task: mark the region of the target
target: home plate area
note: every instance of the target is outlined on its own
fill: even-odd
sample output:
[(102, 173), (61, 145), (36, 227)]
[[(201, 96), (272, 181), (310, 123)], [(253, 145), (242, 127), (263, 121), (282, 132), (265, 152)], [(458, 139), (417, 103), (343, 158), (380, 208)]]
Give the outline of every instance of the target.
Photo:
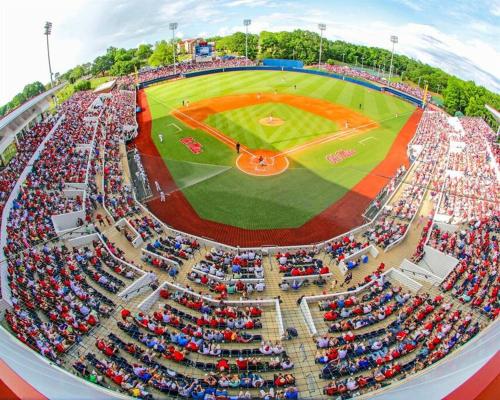
[(254, 166), (255, 171), (266, 171), (270, 169), (274, 169), (274, 158), (269, 156), (265, 157), (261, 155), (261, 156), (252, 155), (251, 160), (251, 162)]
[(246, 150), (239, 155), (236, 161), (236, 165), (241, 171), (250, 175), (259, 176), (271, 176), (280, 174), (288, 168), (289, 164), (287, 157), (280, 153), (264, 150)]

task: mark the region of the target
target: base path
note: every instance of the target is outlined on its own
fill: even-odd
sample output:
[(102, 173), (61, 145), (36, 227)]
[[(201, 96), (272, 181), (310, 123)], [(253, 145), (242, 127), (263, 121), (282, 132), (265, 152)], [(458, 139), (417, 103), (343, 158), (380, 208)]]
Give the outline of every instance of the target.
[[(373, 170), (338, 201), (300, 227), (287, 229), (252, 230), (239, 228), (201, 218), (178, 188), (174, 180), (151, 138), (152, 121), (146, 94), (141, 89), (138, 93), (138, 105), (144, 110), (138, 114), (139, 134), (134, 143), (140, 153), (147, 157), (141, 157), (155, 198), (147, 203), (148, 208), (159, 218), (171, 227), (197, 236), (206, 237), (225, 244), (245, 247), (267, 245), (297, 245), (320, 242), (346, 232), (363, 223), (363, 219), (361, 215), (383, 187), (388, 183), (389, 179), (401, 165), (409, 166), (406, 153), (407, 147), (415, 132), (422, 115), (422, 109), (416, 109), (398, 135), (387, 155)], [(165, 202), (160, 202), (154, 183), (155, 179), (160, 183), (164, 192), (170, 194)]]
[[(171, 114), (181, 122), (194, 129), (200, 129), (232, 149), (236, 146), (236, 141), (229, 135), (205, 123), (206, 118), (214, 114), (258, 104), (273, 103), (283, 103), (330, 120), (340, 127), (352, 126), (351, 127), (331, 133), (279, 152), (260, 149), (251, 149), (240, 143), (241, 156), (237, 159), (236, 165), (242, 172), (255, 176), (269, 176), (281, 174), (288, 168), (289, 162), (286, 155), (334, 140), (359, 134), (378, 127), (379, 123), (361, 114), (343, 106), (320, 99), (288, 94), (256, 93), (223, 96), (201, 100), (183, 107), (172, 110)], [(286, 122), (280, 118), (271, 115), (259, 120), (260, 124), (268, 126), (279, 126)]]

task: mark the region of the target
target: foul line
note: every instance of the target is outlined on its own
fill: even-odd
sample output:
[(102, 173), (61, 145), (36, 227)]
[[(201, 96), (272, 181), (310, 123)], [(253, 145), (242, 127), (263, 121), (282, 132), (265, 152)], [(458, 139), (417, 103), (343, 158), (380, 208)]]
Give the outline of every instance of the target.
[(174, 123), (171, 123), (166, 126), (173, 126), (177, 129), (177, 133), (182, 131), (183, 129), (178, 126), (178, 125)]
[(275, 157), (288, 154), (314, 146), (319, 144), (323, 144), (338, 139), (342, 140), (355, 135), (363, 132), (355, 132), (358, 130), (364, 129), (373, 126), (399, 117), (410, 113), (406, 113), (404, 114), (400, 114), (379, 121), (375, 121), (345, 130), (338, 132), (333, 133), (332, 135), (314, 140), (311, 141), (282, 152), (272, 157)]
[[(159, 100), (153, 97), (156, 102), (162, 104), (168, 108), (173, 116), (178, 119), (175, 114), (177, 113), (184, 116), (189, 120), (193, 122), (195, 126), (197, 125), (204, 128), (204, 130), (230, 147), (234, 149), (236, 142), (221, 133), (215, 129), (195, 119), (179, 110), (174, 108), (167, 103)], [(254, 154), (247, 150), (245, 146), (242, 145), (239, 150), (253, 156)]]
[(375, 137), (372, 136), (365, 138), (357, 142), (364, 146), (363, 142), (371, 140), (378, 140)]

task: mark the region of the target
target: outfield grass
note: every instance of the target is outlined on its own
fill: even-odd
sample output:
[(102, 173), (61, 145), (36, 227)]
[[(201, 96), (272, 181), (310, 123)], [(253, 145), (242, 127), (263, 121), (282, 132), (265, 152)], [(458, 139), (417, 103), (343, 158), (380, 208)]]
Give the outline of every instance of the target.
[[(283, 228), (300, 226), (339, 199), (384, 159), (398, 133), (414, 109), (412, 105), (392, 96), (385, 95), (348, 82), (324, 77), (291, 72), (246, 71), (217, 74), (174, 81), (145, 89), (153, 118), (152, 133), (153, 140), (178, 185), (201, 217), (249, 229)], [(362, 113), (379, 123), (379, 127), (358, 136), (313, 147), (291, 155), (291, 168), (281, 175), (270, 177), (253, 177), (240, 172), (235, 166), (236, 155), (234, 151), (203, 131), (189, 128), (170, 115), (172, 110), (181, 106), (184, 99), (193, 103), (199, 100), (233, 94), (275, 92), (320, 98), (359, 111), (359, 104), (363, 105)], [(207, 122), (252, 148), (275, 148), (281, 150), (306, 140), (304, 132), (320, 135), (335, 127), (332, 122), (287, 105), (279, 109), (280, 117), (287, 121), (283, 126), (266, 129), (257, 121), (269, 111), (264, 104), (212, 115)], [(356, 155), (334, 165), (326, 160), (326, 156), (342, 149), (356, 150)], [(179, 140), (190, 135), (203, 145), (202, 154), (194, 155)], [(158, 138), (159, 132), (163, 135), (163, 143)]]

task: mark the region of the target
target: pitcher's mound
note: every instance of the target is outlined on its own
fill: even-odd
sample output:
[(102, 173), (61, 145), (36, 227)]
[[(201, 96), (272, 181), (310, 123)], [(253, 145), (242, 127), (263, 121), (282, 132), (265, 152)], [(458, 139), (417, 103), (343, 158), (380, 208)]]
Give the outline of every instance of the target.
[(244, 152), (239, 155), (236, 161), (236, 165), (241, 171), (254, 176), (271, 176), (281, 174), (288, 168), (289, 164), (287, 157), (280, 153), (266, 150), (251, 150), (251, 152)]
[(267, 117), (260, 119), (259, 122), (261, 125), (268, 126), (279, 126), (284, 124), (286, 122), (282, 119), (277, 117)]

